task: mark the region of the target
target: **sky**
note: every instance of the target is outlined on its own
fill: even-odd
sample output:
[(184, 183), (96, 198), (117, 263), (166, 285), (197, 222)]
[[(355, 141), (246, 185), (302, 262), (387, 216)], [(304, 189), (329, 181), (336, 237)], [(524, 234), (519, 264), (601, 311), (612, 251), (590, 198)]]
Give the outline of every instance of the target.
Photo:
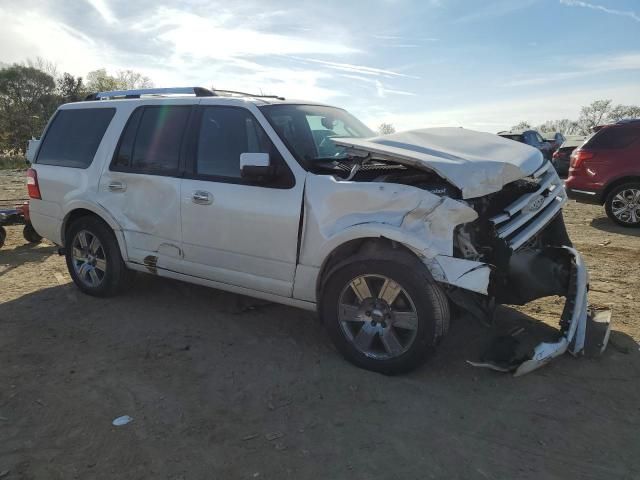
[(491, 132), (506, 129), (524, 119), (535, 125), (549, 119), (578, 118), (580, 107), (600, 98), (612, 99), (614, 103), (640, 104), (640, 0), (378, 0), (362, 1), (250, 0), (246, 1), (164, 0), (0, 0), (0, 62), (10, 64), (40, 57), (56, 63), (59, 71), (81, 76), (94, 69), (105, 68), (111, 73), (128, 68), (144, 73), (158, 86), (200, 86), (262, 93), (323, 102), (346, 108), (373, 128), (383, 122), (393, 123), (397, 130), (437, 126), (457, 126)]

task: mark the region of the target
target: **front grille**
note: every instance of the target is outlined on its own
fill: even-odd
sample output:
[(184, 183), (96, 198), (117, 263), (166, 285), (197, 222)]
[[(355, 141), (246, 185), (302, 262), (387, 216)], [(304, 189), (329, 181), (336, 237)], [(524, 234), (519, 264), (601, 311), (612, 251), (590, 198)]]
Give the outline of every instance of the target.
[(511, 249), (516, 250), (524, 245), (547, 225), (558, 213), (566, 202), (567, 198), (563, 184), (550, 162), (545, 162), (545, 164), (526, 180), (536, 183), (538, 187), (535, 191), (525, 194), (504, 208), (502, 212), (490, 218), (490, 222), (494, 225), (497, 236), (505, 241)]

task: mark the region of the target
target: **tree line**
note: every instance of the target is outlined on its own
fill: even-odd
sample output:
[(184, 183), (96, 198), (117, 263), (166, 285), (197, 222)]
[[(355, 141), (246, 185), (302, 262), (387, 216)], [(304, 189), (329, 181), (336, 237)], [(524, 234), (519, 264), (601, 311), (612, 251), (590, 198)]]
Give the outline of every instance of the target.
[(512, 127), (511, 130), (522, 130), (533, 129), (543, 132), (559, 132), (565, 135), (588, 135), (593, 132), (594, 127), (605, 124), (612, 123), (628, 118), (640, 118), (640, 106), (634, 105), (614, 105), (612, 100), (605, 99), (603, 100), (596, 100), (589, 105), (581, 107), (579, 118), (575, 120), (568, 119), (550, 120), (534, 127), (527, 121), (523, 121)]
[(59, 73), (56, 65), (39, 58), (22, 64), (14, 64), (0, 69), (0, 155), (24, 154), (28, 139), (39, 136), (52, 114), (60, 104), (84, 100), (88, 94), (102, 91), (141, 88), (154, 86), (149, 78), (133, 70), (121, 70), (112, 75), (103, 68), (89, 72), (85, 78), (73, 75), (67, 72)]

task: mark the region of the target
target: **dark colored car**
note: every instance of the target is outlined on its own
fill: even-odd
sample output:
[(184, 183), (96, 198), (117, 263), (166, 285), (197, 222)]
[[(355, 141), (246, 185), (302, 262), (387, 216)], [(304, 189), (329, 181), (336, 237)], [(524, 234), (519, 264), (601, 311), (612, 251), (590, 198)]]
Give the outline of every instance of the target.
[(560, 176), (567, 176), (569, 171), (570, 155), (576, 148), (583, 144), (587, 136), (575, 136), (567, 136), (565, 141), (554, 151), (552, 158), (552, 164)]
[(565, 181), (569, 197), (585, 203), (604, 204), (607, 215), (615, 222), (626, 227), (640, 227), (640, 118), (603, 126), (581, 146), (572, 152), (568, 179)]
[(551, 147), (551, 151), (554, 152), (565, 142), (566, 138), (562, 133), (558, 132), (543, 132), (541, 135), (545, 141), (549, 143)]
[(498, 132), (499, 136), (530, 145), (531, 146), (540, 150), (543, 154), (544, 158), (551, 159), (552, 154), (551, 145), (547, 142), (545, 142), (541, 135), (536, 130), (525, 130), (521, 131), (508, 131)]

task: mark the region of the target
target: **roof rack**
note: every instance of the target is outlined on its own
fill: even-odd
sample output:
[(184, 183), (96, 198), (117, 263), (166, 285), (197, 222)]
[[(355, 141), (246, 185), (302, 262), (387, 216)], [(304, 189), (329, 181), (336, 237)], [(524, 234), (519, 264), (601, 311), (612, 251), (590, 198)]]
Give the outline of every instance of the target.
[(640, 118), (626, 118), (617, 121), (616, 124), (626, 124), (640, 122)]
[(214, 89), (213, 91), (216, 95), (219, 93), (235, 95), (251, 97), (262, 98), (272, 98), (285, 101), (284, 97), (276, 95), (272, 95), (254, 94), (245, 92), (230, 90), (226, 90)]
[(200, 87), (173, 87), (169, 88), (156, 88), (140, 89), (124, 90), (108, 91), (89, 94), (85, 99), (86, 101), (97, 100), (104, 100), (120, 98), (129, 99), (139, 98), (143, 96), (181, 95), (194, 95), (197, 97), (205, 97), (216, 96), (215, 93), (208, 89)]

